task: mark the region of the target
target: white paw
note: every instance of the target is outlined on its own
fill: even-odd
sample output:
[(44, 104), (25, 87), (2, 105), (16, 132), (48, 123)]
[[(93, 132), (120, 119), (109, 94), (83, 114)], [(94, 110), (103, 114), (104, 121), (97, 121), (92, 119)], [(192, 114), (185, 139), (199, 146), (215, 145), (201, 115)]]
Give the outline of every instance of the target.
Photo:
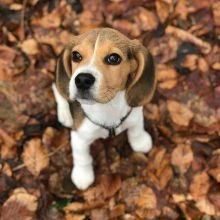
[(71, 114), (69, 108), (69, 106), (62, 106), (64, 107), (59, 106), (59, 103), (58, 105), (57, 113), (58, 117), (58, 121), (63, 125), (67, 127), (72, 127), (73, 123), (72, 115)]
[(70, 111), (69, 104), (65, 98), (61, 96), (61, 95), (58, 91), (56, 87), (55, 83), (52, 84), (52, 88), (57, 104), (57, 109), (58, 121), (63, 125), (67, 127), (72, 127), (73, 123), (73, 119)]
[(91, 165), (87, 165), (89, 166), (74, 166), (74, 167), (71, 174), (71, 178), (73, 182), (78, 189), (83, 190), (87, 189), (94, 181), (94, 173), (93, 169)]
[(129, 136), (128, 139), (129, 137), (129, 142), (132, 148), (135, 152), (139, 152), (146, 153), (150, 151), (152, 147), (152, 139), (150, 135), (145, 131), (142, 131), (140, 135), (136, 136)]

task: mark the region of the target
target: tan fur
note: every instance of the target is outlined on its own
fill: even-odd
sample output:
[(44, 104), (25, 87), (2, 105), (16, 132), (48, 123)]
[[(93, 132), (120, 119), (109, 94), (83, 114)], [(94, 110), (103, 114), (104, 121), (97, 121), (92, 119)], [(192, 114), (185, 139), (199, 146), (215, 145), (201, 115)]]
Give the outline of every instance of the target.
[[(68, 86), (71, 75), (78, 68), (89, 63), (94, 52), (95, 45), (98, 37), (98, 46), (96, 51), (94, 64), (102, 75), (102, 80), (100, 86), (98, 97), (96, 97), (97, 101), (101, 103), (107, 103), (115, 96), (118, 91), (126, 90), (126, 98), (129, 105), (133, 107), (142, 105), (150, 101), (153, 95), (155, 89), (156, 79), (154, 71), (154, 67), (152, 57), (146, 48), (137, 40), (131, 40), (117, 31), (109, 28), (104, 28), (100, 29), (96, 29), (78, 36), (73, 37), (73, 41), (66, 48), (58, 61), (57, 68), (57, 78), (56, 82), (59, 90), (64, 97), (68, 98)], [(121, 63), (117, 65), (109, 65), (104, 62), (104, 58), (111, 53), (116, 53), (120, 55), (122, 59)], [(83, 57), (82, 61), (78, 63), (71, 61), (71, 51), (78, 51)], [(74, 116), (74, 121), (76, 117), (82, 118), (82, 112)], [(81, 118), (77, 123), (76, 127), (82, 122)], [(77, 112), (81, 112), (81, 110), (77, 110)], [(129, 52), (130, 58), (128, 55)]]

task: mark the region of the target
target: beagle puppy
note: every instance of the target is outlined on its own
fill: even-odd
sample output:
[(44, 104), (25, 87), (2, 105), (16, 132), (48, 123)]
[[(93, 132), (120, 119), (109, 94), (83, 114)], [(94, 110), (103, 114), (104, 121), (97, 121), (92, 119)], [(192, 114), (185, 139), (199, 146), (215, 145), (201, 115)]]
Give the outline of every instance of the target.
[(92, 164), (92, 158), (90, 154), (90, 144), (95, 140), (99, 138), (105, 138), (121, 132), (127, 129), (128, 139), (129, 143), (134, 151), (147, 153), (152, 147), (152, 141), (151, 137), (144, 129), (143, 105), (149, 102), (154, 94), (156, 81), (153, 60), (151, 55), (147, 49), (138, 41), (129, 39), (118, 31), (108, 28), (99, 28), (77, 36), (74, 36), (71, 43), (63, 50), (57, 62), (56, 75), (56, 82), (52, 86), (57, 104), (57, 108), (58, 120), (65, 126), (71, 128), (71, 145), (74, 162), (74, 166), (72, 170), (71, 179), (78, 189), (84, 190), (90, 186), (94, 181), (94, 172)]

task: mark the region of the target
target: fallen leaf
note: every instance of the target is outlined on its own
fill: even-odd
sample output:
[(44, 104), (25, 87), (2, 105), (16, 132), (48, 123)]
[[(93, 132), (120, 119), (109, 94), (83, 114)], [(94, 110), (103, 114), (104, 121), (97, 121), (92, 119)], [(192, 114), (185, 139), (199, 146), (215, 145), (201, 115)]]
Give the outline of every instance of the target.
[(177, 75), (178, 75), (176, 71), (173, 67), (167, 66), (169, 65), (159, 64), (157, 70), (157, 79), (159, 83), (158, 87), (159, 86), (162, 89), (171, 89), (176, 86), (177, 82)]
[(166, 33), (175, 35), (175, 36), (183, 41), (189, 42), (193, 43), (199, 47), (202, 53), (207, 54), (211, 51), (211, 45), (207, 42), (206, 42), (186, 31), (179, 28), (174, 27), (170, 25), (166, 28)]
[(173, 151), (171, 155), (171, 164), (178, 167), (181, 174), (182, 174), (186, 173), (189, 168), (190, 167), (193, 160), (193, 153), (190, 145), (186, 144), (179, 144)]
[(209, 215), (215, 215), (215, 209), (213, 205), (207, 198), (205, 198), (198, 200), (196, 203), (196, 205), (200, 211)]
[(220, 167), (218, 168), (213, 168), (208, 171), (209, 175), (211, 175), (219, 184), (220, 182)]
[(8, 176), (11, 177), (12, 175), (12, 171), (10, 165), (7, 163), (5, 163), (2, 168), (2, 172)]
[(210, 187), (210, 182), (209, 177), (206, 172), (202, 172), (200, 173), (195, 175), (190, 185), (189, 190), (192, 196), (195, 201), (199, 201), (202, 206), (205, 205), (206, 201), (206, 196)]
[(41, 17), (41, 19), (37, 18), (39, 19), (34, 19), (34, 17), (31, 21), (32, 25), (37, 25), (48, 29), (52, 28), (56, 28), (60, 26), (61, 22), (61, 17), (59, 15), (59, 11), (57, 10), (53, 10), (52, 12), (45, 15)]
[(190, 122), (194, 115), (190, 109), (189, 111), (189, 109), (178, 102), (173, 100), (168, 100), (167, 103), (167, 107), (171, 117), (172, 121), (178, 125), (183, 126), (188, 126)]
[(184, 202), (186, 200), (186, 196), (182, 194), (174, 194), (176, 193), (172, 194), (172, 197), (175, 203), (177, 203)]
[(33, 139), (31, 139), (31, 140), (27, 142), (23, 153), (22, 156), (23, 161), (27, 168), (34, 176), (38, 176), (43, 169), (47, 167), (49, 163), (49, 159), (47, 155), (48, 153), (46, 149), (46, 148), (43, 147), (41, 143), (41, 140), (37, 138)]
[(109, 215), (109, 219), (113, 219), (118, 218), (124, 215), (125, 213), (125, 205), (123, 204), (119, 204), (117, 205), (111, 210)]
[(121, 178), (118, 176), (108, 176), (106, 175), (101, 177), (101, 186), (103, 190), (104, 196), (105, 198), (109, 198), (113, 196), (121, 187)]
[(211, 67), (215, 70), (220, 70), (220, 62), (217, 62), (213, 63)]
[(86, 216), (85, 215), (75, 214), (69, 213), (65, 215), (65, 220), (85, 220), (86, 218)]
[(135, 20), (137, 25), (143, 30), (145, 31), (150, 30), (154, 30), (156, 29), (158, 25), (158, 21), (157, 18), (154, 13), (149, 10), (146, 9), (142, 7), (139, 7), (138, 10), (137, 16), (134, 17)]
[(220, 26), (220, 2), (216, 1), (218, 2), (216, 2), (212, 4), (212, 9), (214, 18), (214, 22), (216, 26)]
[(22, 42), (21, 47), (21, 48), (26, 54), (31, 55), (37, 55), (35, 54), (39, 53), (38, 44), (36, 40), (32, 38), (30, 38)]
[(28, 193), (24, 188), (18, 188), (14, 190), (11, 196), (7, 199), (2, 208), (2, 220), (14, 220), (16, 215), (16, 220), (32, 220), (35, 213), (37, 209), (37, 197), (33, 195)]
[(164, 216), (167, 216), (170, 220), (174, 220), (178, 219), (179, 215), (178, 212), (171, 208), (167, 206), (162, 208), (164, 209), (162, 211)]
[(167, 19), (169, 15), (173, 10), (173, 4), (174, 3), (163, 0), (157, 0), (156, 3), (157, 14), (161, 23), (164, 23)]
[(168, 167), (165, 167), (159, 177), (160, 188), (163, 189), (168, 185), (168, 183), (171, 179), (173, 175), (173, 172), (170, 166), (166, 166)]
[(182, 63), (181, 61), (181, 65), (186, 68), (187, 68), (192, 71), (197, 69), (198, 59), (198, 55), (193, 54), (189, 54), (187, 55), (186, 55), (183, 61)]
[(127, 35), (132, 35), (130, 36), (136, 37), (140, 36), (141, 32), (140, 29), (136, 23), (133, 23), (125, 19), (118, 19), (114, 21), (112, 25), (113, 25), (114, 28), (119, 30), (123, 33)]
[(136, 203), (138, 207), (139, 207), (143, 209), (155, 209), (157, 206), (157, 200), (156, 196), (154, 192), (151, 188), (147, 187), (143, 189), (141, 194)]

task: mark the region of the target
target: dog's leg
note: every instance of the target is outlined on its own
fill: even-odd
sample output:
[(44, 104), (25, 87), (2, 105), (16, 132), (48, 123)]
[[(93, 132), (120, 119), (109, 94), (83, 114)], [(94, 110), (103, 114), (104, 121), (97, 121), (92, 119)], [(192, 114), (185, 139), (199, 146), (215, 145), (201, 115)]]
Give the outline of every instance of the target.
[(56, 87), (55, 83), (53, 83), (52, 86), (53, 91), (57, 104), (57, 109), (58, 121), (62, 124), (67, 127), (72, 127), (73, 123), (73, 119), (70, 111), (69, 104), (66, 99), (61, 96)]
[(92, 157), (90, 154), (90, 145), (92, 142), (92, 140), (86, 140), (83, 136), (83, 138), (75, 131), (71, 131), (71, 141), (72, 151), (73, 155), (74, 165), (71, 176), (71, 179), (78, 189), (84, 190), (90, 186), (94, 181), (94, 172), (92, 164)]
[(152, 139), (148, 132), (147, 133), (144, 129), (144, 120), (143, 113), (141, 110), (134, 114), (136, 114), (135, 119), (136, 119), (128, 129), (128, 140), (132, 148), (135, 152), (141, 152), (145, 153), (149, 152), (152, 147)]

